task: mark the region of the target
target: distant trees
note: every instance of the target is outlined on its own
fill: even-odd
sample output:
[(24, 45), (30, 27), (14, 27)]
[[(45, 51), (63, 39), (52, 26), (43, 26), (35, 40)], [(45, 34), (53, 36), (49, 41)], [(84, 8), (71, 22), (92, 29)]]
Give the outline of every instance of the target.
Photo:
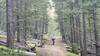
[[(2, 30), (6, 32), (7, 32), (7, 41), (8, 47), (14, 48), (12, 47), (14, 47), (14, 43), (15, 41), (20, 42), (24, 42), (24, 44), (26, 40), (27, 42), (27, 39), (36, 38), (36, 39), (40, 39), (44, 36), (43, 35), (48, 33), (48, 19), (47, 10), (48, 6), (46, 5), (48, 5), (48, 1), (46, 0), (40, 0), (42, 1), (38, 0), (0, 0), (0, 30)], [(6, 31), (6, 27), (7, 25), (7, 29)]]
[[(6, 23), (6, 16), (5, 18), (6, 14), (6, 7), (5, 9), (6, 5), (6, 0), (0, 0), (0, 30), (5, 31), (6, 31), (6, 25), (5, 27)], [(2, 20), (2, 18), (3, 18), (3, 19)], [(2, 27), (1, 28), (1, 26), (2, 26)]]
[[(100, 24), (99, 22), (100, 22), (99, 16), (100, 4), (99, 5), (100, 1), (98, 0), (54, 0), (55, 4), (56, 12), (58, 15), (58, 20), (57, 20), (59, 23), (59, 27), (62, 37), (63, 41), (72, 47), (72, 52), (78, 52), (78, 51), (80, 48), (81, 56), (89, 56), (87, 55), (94, 56), (100, 56), (100, 46), (99, 41), (100, 43), (100, 37), (99, 39), (100, 32), (99, 28)], [(28, 40), (26, 39), (31, 39), (33, 38), (42, 40), (43, 39), (43, 35), (48, 33), (48, 14), (47, 16), (48, 1), (46, 0), (0, 0), (0, 30), (7, 31), (7, 43), (8, 47), (13, 48), (14, 46), (14, 41), (16, 40), (18, 42), (24, 42)], [(7, 30), (5, 29), (6, 27), (7, 29)]]
[(96, 11), (97, 7), (96, 8), (97, 4), (95, 4), (99, 1), (92, 1), (93, 5), (91, 6), (93, 7), (92, 11), (93, 21), (94, 33), (95, 40), (96, 52), (96, 56), (100, 56), (100, 52), (99, 54), (100, 50), (100, 47), (99, 42), (100, 44), (100, 39), (98, 35), (97, 26), (97, 16), (95, 15), (97, 15)]
[[(61, 30), (62, 38), (64, 38), (64, 41), (72, 47), (72, 52), (77, 52), (75, 51), (79, 49), (80, 46), (80, 48), (81, 56), (89, 56), (87, 55), (94, 56), (94, 55), (99, 56), (100, 54), (98, 53), (99, 51), (99, 44), (98, 44), (100, 39), (99, 38), (99, 20), (100, 22), (99, 17), (99, 12), (100, 14), (99, 10), (100, 8), (97, 7), (99, 7), (99, 3), (100, 1), (98, 0), (93, 1), (95, 0), (93, 0), (89, 1), (91, 0), (86, 1), (88, 0), (54, 0), (57, 14), (58, 14), (58, 19), (60, 18), (59, 22), (60, 28), (61, 29), (64, 29), (62, 30)], [(78, 47), (75, 47), (76, 46)]]

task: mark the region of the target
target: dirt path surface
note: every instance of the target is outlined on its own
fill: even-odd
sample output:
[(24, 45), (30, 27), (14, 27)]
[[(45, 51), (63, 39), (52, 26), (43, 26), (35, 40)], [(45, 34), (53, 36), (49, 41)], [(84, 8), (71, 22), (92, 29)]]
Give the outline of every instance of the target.
[[(56, 43), (53, 47), (53, 45), (46, 45), (42, 48), (37, 48), (37, 52), (38, 52), (43, 56), (66, 56), (66, 53), (64, 52), (66, 52), (64, 47), (64, 43), (60, 40), (62, 39), (58, 39), (57, 38)], [(52, 43), (51, 41), (50, 43)]]

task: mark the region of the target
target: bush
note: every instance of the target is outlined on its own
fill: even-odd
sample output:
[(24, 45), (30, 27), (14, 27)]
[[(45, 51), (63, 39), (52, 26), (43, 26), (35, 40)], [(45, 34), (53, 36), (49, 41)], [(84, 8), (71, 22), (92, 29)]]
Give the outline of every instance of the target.
[(37, 53), (36, 56), (43, 56), (41, 54)]
[(80, 55), (69, 52), (67, 52), (67, 56), (80, 56)]
[(80, 50), (79, 52), (79, 45), (77, 43), (73, 43), (73, 48), (72, 52), (76, 54), (79, 54)]
[(79, 45), (76, 44), (78, 43), (73, 43), (73, 46), (69, 47), (67, 47), (67, 51), (77, 54), (81, 53), (80, 52), (79, 48), (80, 50)]

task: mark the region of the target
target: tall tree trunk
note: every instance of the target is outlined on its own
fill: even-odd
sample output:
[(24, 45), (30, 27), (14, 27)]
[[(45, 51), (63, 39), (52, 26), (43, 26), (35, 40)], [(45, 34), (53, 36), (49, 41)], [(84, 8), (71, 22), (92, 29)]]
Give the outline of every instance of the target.
[(13, 22), (14, 24), (13, 19), (14, 21), (13, 14), (13, 0), (6, 0), (7, 10), (7, 46), (11, 48), (15, 47), (14, 46), (14, 42), (15, 34), (14, 36), (15, 31), (14, 33), (14, 27)]
[(46, 14), (45, 19), (45, 34), (49, 33), (48, 32), (48, 19)]
[(21, 1), (20, 0), (16, 0), (16, 6), (17, 10), (15, 11), (17, 11), (16, 15), (17, 19), (16, 22), (17, 20), (17, 42), (21, 42), (21, 31), (20, 27), (20, 23), (19, 19), (20, 21), (19, 13), (21, 9), (21, 4), (20, 6)]
[(84, 56), (87, 56), (87, 42), (86, 39), (87, 41), (86, 32), (86, 26), (85, 15), (83, 11), (83, 38), (84, 50), (83, 49)]

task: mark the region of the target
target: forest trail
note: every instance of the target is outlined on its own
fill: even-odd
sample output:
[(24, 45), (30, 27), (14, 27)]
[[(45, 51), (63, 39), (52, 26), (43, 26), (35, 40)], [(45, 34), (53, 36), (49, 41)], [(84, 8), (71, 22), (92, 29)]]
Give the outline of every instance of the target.
[[(64, 43), (60, 40), (62, 39), (58, 39), (57, 38), (56, 43), (53, 47), (53, 45), (46, 45), (42, 48), (37, 48), (37, 52), (38, 52), (43, 56), (66, 56), (66, 51), (65, 50)], [(51, 41), (50, 43), (52, 43)]]

